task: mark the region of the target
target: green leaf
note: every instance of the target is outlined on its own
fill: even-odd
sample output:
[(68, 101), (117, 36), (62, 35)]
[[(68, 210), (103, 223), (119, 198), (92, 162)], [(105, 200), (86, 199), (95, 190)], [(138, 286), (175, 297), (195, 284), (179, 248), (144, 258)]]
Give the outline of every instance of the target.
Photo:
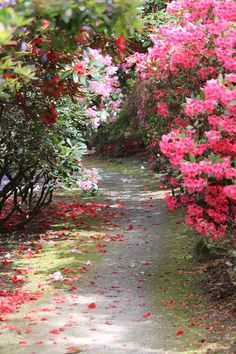
[(236, 104), (236, 100), (234, 100), (230, 102), (230, 106), (235, 106)]
[(78, 74), (75, 72), (73, 72), (73, 79), (74, 83), (78, 83), (79, 79)]
[(195, 156), (191, 153), (190, 152), (189, 157), (190, 162), (194, 163), (196, 161)]
[(71, 72), (72, 71), (68, 70), (66, 71), (60, 75), (60, 78), (63, 80), (68, 77), (71, 73)]
[(203, 90), (201, 90), (199, 94), (200, 98), (203, 100), (205, 100), (205, 94)]
[(104, 64), (100, 61), (96, 59), (94, 59), (91, 61), (91, 65), (95, 66), (96, 67), (100, 68), (104, 67)]
[(89, 82), (84, 76), (81, 76), (80, 78), (80, 82), (87, 88), (89, 88), (90, 87)]
[(202, 17), (200, 17), (197, 22), (198, 25), (201, 25), (203, 20)]
[(210, 156), (210, 159), (213, 163), (215, 160), (215, 156), (213, 152), (211, 152), (209, 158)]
[(219, 72), (218, 79), (221, 84), (224, 84), (224, 78), (221, 72), (220, 74)]

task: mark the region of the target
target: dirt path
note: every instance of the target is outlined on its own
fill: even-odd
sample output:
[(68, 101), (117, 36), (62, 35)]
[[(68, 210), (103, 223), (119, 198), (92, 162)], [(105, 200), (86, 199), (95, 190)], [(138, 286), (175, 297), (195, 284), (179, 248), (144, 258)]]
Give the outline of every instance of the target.
[[(69, 352), (74, 353), (81, 351), (88, 354), (124, 354), (175, 353), (179, 352), (173, 348), (169, 351), (166, 350), (170, 338), (174, 330), (165, 320), (155, 304), (156, 295), (152, 286), (161, 261), (164, 256), (163, 251), (159, 246), (161, 237), (168, 237), (168, 226), (165, 216), (166, 212), (163, 201), (147, 191), (138, 179), (121, 173), (102, 171), (103, 179), (101, 189), (104, 195), (112, 201), (111, 210), (119, 205), (120, 209), (120, 215), (118, 220), (119, 226), (115, 231), (111, 231), (110, 235), (121, 235), (120, 242), (113, 243), (104, 254), (101, 263), (89, 274), (87, 279), (81, 286), (74, 296), (65, 292), (63, 303), (58, 303), (56, 316), (54, 312), (45, 313), (48, 320), (39, 324), (35, 322), (34, 331), (26, 336), (21, 333), (13, 345), (11, 333), (1, 336), (0, 353), (4, 354), (13, 353), (44, 353), (64, 354)], [(43, 303), (42, 308), (52, 308), (52, 303)], [(34, 315), (39, 319), (44, 316), (43, 312)], [(88, 304), (96, 304), (96, 308), (92, 309), (88, 308)], [(54, 334), (49, 331), (60, 328)], [(25, 347), (23, 341), (28, 341)], [(21, 341), (22, 345), (15, 345)]]

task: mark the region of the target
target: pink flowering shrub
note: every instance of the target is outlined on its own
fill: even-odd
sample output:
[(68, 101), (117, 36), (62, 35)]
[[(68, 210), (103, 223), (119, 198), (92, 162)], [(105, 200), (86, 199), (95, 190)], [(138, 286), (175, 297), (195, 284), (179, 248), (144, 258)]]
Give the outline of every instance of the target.
[(106, 122), (111, 122), (115, 121), (120, 109), (120, 106), (122, 95), (117, 74), (118, 67), (114, 65), (113, 58), (109, 55), (104, 56), (99, 49), (86, 48), (83, 54), (81, 63), (86, 70), (84, 74), (80, 79), (81, 83), (85, 85), (88, 94), (84, 102), (86, 105), (85, 114), (91, 127), (96, 130), (100, 125)]
[[(175, 0), (168, 4), (167, 11), (176, 18), (175, 23), (161, 25), (152, 36), (153, 47), (149, 48), (148, 53), (140, 55), (135, 54), (128, 58), (126, 68), (136, 63), (136, 70), (143, 81), (155, 83), (156, 87), (153, 91), (156, 95), (155, 114), (157, 123), (153, 130), (153, 141), (158, 144), (163, 155), (168, 159), (171, 178), (169, 178), (172, 189), (172, 194), (166, 197), (168, 207), (173, 210), (183, 205), (186, 209), (186, 223), (197, 230), (200, 234), (215, 239), (224, 238), (235, 219), (236, 205), (236, 58), (236, 30), (235, 26), (236, 12), (236, 2), (232, 0), (206, 0), (202, 1), (186, 0)], [(162, 134), (161, 140), (156, 139)], [(150, 123), (147, 119), (146, 126)], [(166, 134), (166, 126), (169, 130)]]

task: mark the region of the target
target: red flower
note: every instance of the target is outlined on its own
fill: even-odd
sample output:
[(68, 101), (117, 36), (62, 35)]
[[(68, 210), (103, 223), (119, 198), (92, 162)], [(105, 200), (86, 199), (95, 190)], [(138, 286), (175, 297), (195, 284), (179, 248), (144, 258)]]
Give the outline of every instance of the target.
[(73, 70), (79, 74), (77, 75), (84, 76), (85, 74), (85, 69), (83, 64), (79, 62), (77, 63), (73, 66)]
[(74, 37), (75, 41), (79, 44), (84, 43), (82, 42), (86, 41), (87, 37), (87, 34), (86, 33), (82, 33), (78, 35), (75, 35)]
[(116, 45), (119, 50), (122, 51), (126, 48), (125, 41), (125, 37), (122, 33), (118, 38), (116, 42)]
[(60, 81), (60, 78), (58, 76), (54, 76), (53, 79), (53, 80), (57, 85)]
[(43, 38), (41, 37), (37, 37), (39, 38), (35, 38), (35, 44), (39, 45), (42, 44), (43, 40)]
[(10, 73), (7, 73), (7, 75), (6, 73), (4, 77), (7, 79), (8, 78), (14, 78), (15, 77), (14, 74)]
[(55, 107), (51, 107), (49, 111), (45, 111), (45, 112), (42, 118), (41, 117), (42, 122), (49, 124), (53, 124), (57, 122), (58, 116), (58, 114)]

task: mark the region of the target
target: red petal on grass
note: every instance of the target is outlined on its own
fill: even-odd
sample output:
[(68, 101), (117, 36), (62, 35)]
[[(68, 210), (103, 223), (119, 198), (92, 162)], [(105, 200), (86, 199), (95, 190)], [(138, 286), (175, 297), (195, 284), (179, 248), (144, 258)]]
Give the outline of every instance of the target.
[(70, 346), (72, 347), (67, 347), (66, 350), (71, 351), (77, 351), (80, 349), (78, 347)]
[(21, 331), (21, 328), (13, 325), (9, 325), (8, 328), (8, 329), (12, 331), (15, 330)]
[(137, 280), (140, 282), (145, 282), (147, 280), (145, 278), (141, 278)]
[(166, 306), (169, 306), (174, 304), (174, 300), (172, 299), (168, 299), (166, 302)]
[(71, 291), (75, 291), (79, 289), (75, 286), (73, 286), (67, 290)]
[(184, 331), (182, 330), (178, 330), (176, 333), (176, 335), (183, 335), (184, 333)]
[(151, 313), (144, 313), (143, 316), (145, 318), (151, 317), (154, 315)]
[[(49, 312), (54, 311), (52, 309), (48, 308), (40, 308), (42, 309), (38, 309), (38, 311), (43, 312)], [(31, 312), (32, 312), (32, 311), (31, 310)]]
[(10, 320), (2, 317), (0, 317), (0, 318), (0, 322), (8, 321)]
[(94, 303), (92, 303), (88, 305), (88, 308), (91, 309), (95, 309), (96, 308), (96, 304)]
[(55, 334), (60, 334), (61, 333), (60, 330), (56, 329), (52, 330), (48, 333)]

